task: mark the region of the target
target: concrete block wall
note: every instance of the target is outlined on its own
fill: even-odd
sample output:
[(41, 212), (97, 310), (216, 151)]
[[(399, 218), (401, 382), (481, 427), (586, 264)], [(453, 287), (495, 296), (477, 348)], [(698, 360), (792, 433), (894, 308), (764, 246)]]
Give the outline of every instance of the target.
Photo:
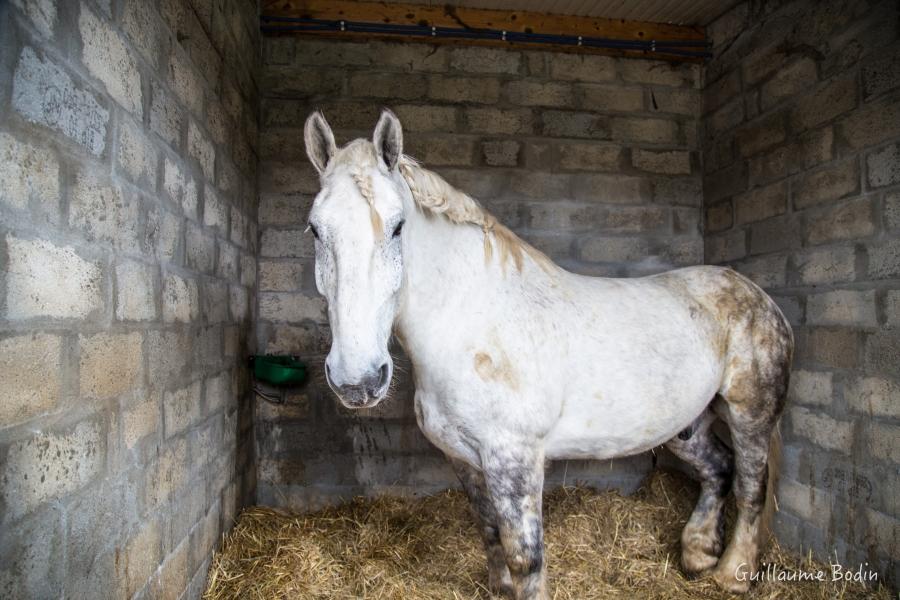
[(240, 507), (253, 499), (256, 482), (245, 357), (255, 340), (251, 332), (255, 307), (259, 34), (256, 2), (245, 0), (83, 0), (15, 0), (0, 3), (0, 389), (0, 598), (196, 598), (203, 591), (210, 554)]
[[(381, 109), (387, 105), (399, 115), (405, 130), (405, 150), (481, 201), (505, 223), (567, 268), (583, 273), (622, 276), (644, 274), (702, 262), (703, 241), (700, 232), (701, 175), (699, 157), (700, 66), (587, 55), (377, 42), (326, 41), (291, 37), (264, 38), (260, 156), (259, 350), (302, 354), (319, 371), (330, 344), (324, 301), (315, 291), (311, 234), (303, 233), (310, 204), (320, 185), (304, 151), (302, 128), (309, 111), (320, 108), (334, 128), (339, 143), (370, 135)], [(397, 395), (369, 414), (343, 410), (319, 377), (282, 407), (258, 404), (256, 428), (259, 460), (259, 502), (303, 508), (352, 494), (382, 492), (412, 494), (457, 484), (444, 458), (420, 434), (413, 415), (409, 376), (402, 376)], [(570, 461), (553, 466), (550, 482), (583, 481), (632, 489), (649, 469), (654, 457), (646, 455), (612, 464)]]
[(900, 11), (895, 1), (849, 2), (796, 1), (743, 3), (710, 25), (708, 33), (715, 43), (715, 57), (705, 68), (703, 135), (705, 243), (706, 262), (731, 265), (754, 279), (776, 297), (794, 327), (797, 347), (788, 408), (782, 427), (785, 444), (783, 479), (779, 488), (778, 532), (782, 541), (852, 565), (869, 562), (896, 586), (900, 580), (900, 260)]

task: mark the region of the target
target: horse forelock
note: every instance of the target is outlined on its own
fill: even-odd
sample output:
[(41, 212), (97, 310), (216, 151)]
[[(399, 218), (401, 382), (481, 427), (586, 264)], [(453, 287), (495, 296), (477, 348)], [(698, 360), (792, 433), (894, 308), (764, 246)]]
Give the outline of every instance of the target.
[[(496, 246), (502, 267), (510, 258), (517, 270), (521, 271), (525, 254), (531, 256), (542, 268), (547, 269), (552, 263), (548, 257), (527, 243), (502, 224), (475, 199), (454, 187), (439, 175), (423, 167), (414, 159), (403, 154), (399, 161), (399, 171), (409, 187), (413, 199), (417, 206), (431, 214), (441, 215), (452, 223), (473, 225), (482, 229), (484, 236), (484, 251), (486, 264), (491, 261)], [(340, 149), (331, 160), (325, 173), (326, 177), (339, 167), (346, 167), (362, 195), (369, 204), (373, 227), (378, 238), (382, 235), (382, 220), (375, 207), (370, 172), (378, 163), (373, 143), (363, 139), (357, 139)]]

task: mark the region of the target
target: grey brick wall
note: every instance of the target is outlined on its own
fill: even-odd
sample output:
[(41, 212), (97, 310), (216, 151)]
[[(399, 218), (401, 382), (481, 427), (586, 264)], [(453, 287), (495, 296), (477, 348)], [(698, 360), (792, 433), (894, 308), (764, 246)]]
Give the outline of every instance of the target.
[(0, 3), (0, 389), (0, 596), (6, 598), (95, 597), (196, 598), (203, 591), (210, 554), (240, 507), (254, 498), (256, 480), (245, 355), (253, 343), (257, 212), (258, 68), (260, 48), (256, 2), (245, 0), (100, 0), (94, 1), (16, 0)]
[(897, 2), (803, 2), (756, 2), (740, 5), (709, 26), (710, 37), (716, 41), (715, 58), (706, 65), (702, 146), (704, 169), (705, 258), (710, 263), (729, 264), (756, 280), (776, 297), (794, 327), (797, 349), (787, 414), (782, 427), (785, 443), (784, 473), (779, 492), (778, 532), (782, 541), (851, 564), (869, 561), (896, 586), (900, 580), (900, 367), (900, 220), (900, 17)]
[[(567, 268), (587, 274), (630, 276), (702, 262), (703, 245), (700, 230), (701, 178), (697, 137), (701, 99), (699, 66), (581, 55), (418, 44), (336, 42), (283, 37), (264, 39), (260, 164), (259, 350), (303, 354), (318, 371), (330, 344), (324, 301), (315, 291), (311, 236), (302, 233), (318, 181), (304, 154), (302, 127), (307, 114), (315, 108), (323, 110), (341, 144), (357, 137), (369, 137), (383, 105), (393, 109), (404, 124), (406, 151), (488, 206), (505, 223)], [(259, 461), (258, 495), (260, 503), (304, 507), (352, 494), (386, 491), (411, 495), (457, 484), (444, 458), (423, 438), (414, 420), (409, 377), (404, 377), (398, 395), (370, 413), (352, 413), (340, 407), (320, 378), (290, 399), (295, 405), (283, 407), (258, 404), (256, 426)], [(613, 463), (571, 462), (554, 465), (549, 481), (583, 481), (631, 490), (651, 466), (651, 455)]]

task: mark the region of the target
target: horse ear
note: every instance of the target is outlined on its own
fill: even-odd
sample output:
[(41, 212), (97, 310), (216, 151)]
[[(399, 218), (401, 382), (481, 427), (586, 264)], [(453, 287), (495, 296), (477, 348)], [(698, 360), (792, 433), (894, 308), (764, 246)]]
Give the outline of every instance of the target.
[(393, 170), (397, 167), (402, 151), (403, 140), (402, 127), (396, 115), (390, 109), (384, 109), (374, 130), (373, 141), (378, 159), (389, 170)]
[(306, 120), (304, 131), (304, 137), (308, 157), (315, 168), (320, 174), (324, 172), (329, 161), (336, 151), (336, 146), (333, 134), (331, 129), (321, 112), (315, 110)]

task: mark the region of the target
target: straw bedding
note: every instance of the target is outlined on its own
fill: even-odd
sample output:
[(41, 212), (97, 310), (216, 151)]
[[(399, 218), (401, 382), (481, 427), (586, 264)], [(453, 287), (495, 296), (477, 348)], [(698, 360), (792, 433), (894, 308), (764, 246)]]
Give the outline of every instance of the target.
[[(463, 493), (450, 491), (416, 500), (391, 498), (363, 499), (313, 513), (293, 515), (258, 506), (246, 509), (212, 561), (205, 600), (307, 598), (462, 599), (491, 597), (486, 588), (486, 563), (481, 541)], [(715, 599), (732, 597), (718, 589), (708, 577), (691, 580), (682, 575), (679, 563), (679, 536), (697, 497), (697, 486), (680, 474), (657, 471), (632, 497), (582, 488), (557, 489), (545, 495), (544, 514), (550, 597), (557, 599), (632, 598), (671, 599), (690, 598)], [(885, 589), (874, 590), (859, 583), (775, 582), (755, 583), (746, 599), (891, 598)], [(822, 568), (830, 580), (829, 568), (788, 553), (773, 545), (763, 558), (785, 570)]]

